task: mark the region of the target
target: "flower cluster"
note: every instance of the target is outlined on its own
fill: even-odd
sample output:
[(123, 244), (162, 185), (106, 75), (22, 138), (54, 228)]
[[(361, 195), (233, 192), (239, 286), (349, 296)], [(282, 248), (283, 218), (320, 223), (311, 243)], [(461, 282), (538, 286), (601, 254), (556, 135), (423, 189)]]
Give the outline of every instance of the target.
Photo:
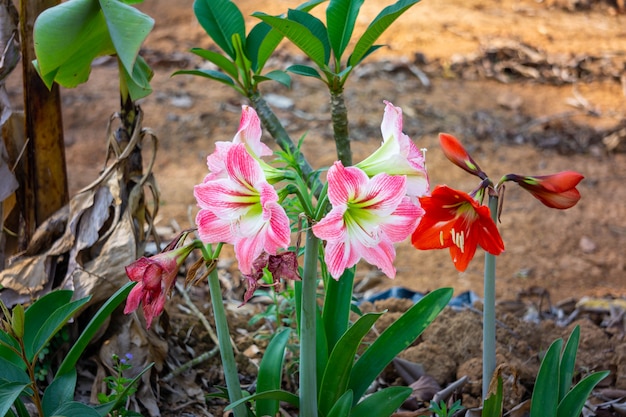
[[(445, 156), (453, 163), (481, 180), (479, 188), (469, 194), (441, 184), (431, 192), (423, 153), (403, 131), (402, 109), (386, 101), (381, 128), (383, 143), (373, 154), (354, 166), (345, 167), (339, 160), (328, 169), (326, 194), (318, 200), (318, 204), (331, 204), (317, 209), (322, 215), (312, 225), (312, 232), (325, 243), (324, 259), (329, 275), (336, 279), (362, 259), (377, 267), (390, 278), (395, 278), (395, 245), (410, 236), (414, 247), (425, 250), (448, 248), (454, 265), (458, 271), (465, 271), (479, 246), (489, 253), (497, 256), (504, 251), (504, 244), (489, 207), (481, 204), (486, 190), (495, 195), (505, 181), (515, 182), (549, 207), (561, 209), (572, 207), (581, 197), (576, 187), (583, 178), (579, 173), (568, 171), (546, 176), (522, 176), (508, 173), (495, 185), (455, 137), (448, 134), (440, 134), (440, 143)], [(201, 184), (195, 186), (194, 194), (200, 209), (196, 218), (198, 235), (203, 244), (233, 244), (239, 268), (248, 287), (244, 297), (245, 304), (261, 284), (264, 271), (272, 273), (274, 286), (281, 279), (299, 280), (297, 253), (288, 250), (291, 237), (290, 220), (280, 201), (286, 189), (277, 191), (274, 185), (289, 177), (285, 169), (275, 169), (260, 158), (273, 154), (271, 149), (261, 142), (261, 123), (254, 109), (243, 105), (239, 128), (231, 142), (216, 142), (215, 151), (207, 157), (208, 174)], [(151, 258), (142, 258), (126, 268), (129, 278), (139, 283), (130, 293), (125, 312), (133, 311), (142, 303), (148, 327), (163, 308), (167, 295), (171, 290), (179, 267), (192, 249), (192, 245), (167, 251)], [(305, 213), (310, 219), (314, 213)]]

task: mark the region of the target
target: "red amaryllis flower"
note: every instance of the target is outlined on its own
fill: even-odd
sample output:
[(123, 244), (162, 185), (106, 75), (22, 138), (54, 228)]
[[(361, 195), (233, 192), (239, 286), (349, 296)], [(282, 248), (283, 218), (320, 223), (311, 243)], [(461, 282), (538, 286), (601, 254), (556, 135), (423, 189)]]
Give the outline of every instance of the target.
[(577, 184), (585, 177), (579, 173), (574, 171), (565, 171), (554, 174), (541, 176), (521, 176), (513, 174), (506, 175), (501, 182), (508, 181), (513, 181), (529, 192), (546, 206), (558, 209), (567, 209), (575, 205), (581, 197), (579, 192), (576, 188)]
[(142, 257), (126, 267), (126, 273), (130, 280), (138, 283), (129, 293), (124, 311), (125, 315), (137, 309), (141, 302), (143, 305), (143, 310), (146, 321), (146, 327), (150, 328), (153, 319), (162, 313), (166, 300), (174, 285), (179, 268), (193, 249), (193, 244), (180, 248), (164, 252), (148, 258)]
[(485, 179), (487, 176), (469, 154), (458, 139), (451, 135), (444, 133), (440, 133), (439, 136), (440, 144), (445, 156), (456, 165), (473, 175), (480, 177), (481, 179)]
[(496, 225), (491, 217), (489, 207), (480, 204), (468, 194), (443, 185), (436, 187), (431, 196), (420, 197), (420, 202), (425, 214), (412, 236), (412, 244), (418, 249), (426, 250), (433, 249), (450, 248), (450, 253), (455, 266), (461, 273), (465, 270), (473, 257), (478, 245), (493, 255), (499, 255), (504, 249), (504, 245)]

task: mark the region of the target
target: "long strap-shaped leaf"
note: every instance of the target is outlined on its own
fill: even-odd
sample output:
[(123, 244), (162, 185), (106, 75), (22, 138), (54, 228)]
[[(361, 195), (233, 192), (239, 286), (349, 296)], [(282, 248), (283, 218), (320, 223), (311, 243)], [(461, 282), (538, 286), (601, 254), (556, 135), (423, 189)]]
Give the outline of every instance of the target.
[(363, 354), (355, 364), (352, 370), (349, 386), (354, 392), (354, 402), (358, 401), (369, 386), (385, 367), (403, 350), (416, 340), (425, 329), (432, 322), (448, 303), (454, 291), (450, 288), (440, 288), (428, 294), (406, 312), (380, 335), (377, 339)]
[(556, 339), (551, 345), (542, 360), (531, 399), (531, 404), (530, 417), (556, 417), (557, 413), (559, 386), (558, 388), (558, 377), (560, 358), (560, 353), (563, 343), (563, 339)]
[(610, 373), (608, 371), (601, 372), (597, 372), (589, 375), (579, 382), (575, 387), (570, 390), (558, 406), (557, 417), (564, 417), (579, 416), (588, 397), (595, 386)]
[[(279, 390), (281, 383), (284, 353), (290, 334), (290, 329), (283, 329), (272, 338), (260, 363), (257, 382), (257, 393), (267, 392), (268, 391)], [(258, 399), (256, 405), (256, 414), (260, 416), (268, 415), (273, 417), (278, 412), (279, 404), (278, 400), (274, 399)]]
[(392, 386), (376, 392), (365, 399), (352, 408), (350, 417), (386, 417), (391, 416), (396, 409), (400, 407), (405, 400), (409, 397), (412, 392), (411, 387), (396, 386)]

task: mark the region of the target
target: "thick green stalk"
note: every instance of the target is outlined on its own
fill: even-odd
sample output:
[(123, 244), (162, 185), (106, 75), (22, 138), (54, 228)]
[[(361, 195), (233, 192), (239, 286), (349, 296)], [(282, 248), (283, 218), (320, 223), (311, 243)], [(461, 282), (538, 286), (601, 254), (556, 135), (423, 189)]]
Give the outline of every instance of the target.
[[(487, 252), (485, 255), (484, 280), (484, 295), (483, 318), (483, 352), (482, 395), (483, 401), (487, 398), (490, 382), (496, 367), (496, 333), (495, 310), (495, 282), (496, 256)], [(498, 209), (498, 196), (494, 194), (490, 193), (488, 203), (492, 218), (497, 225)]]
[(282, 150), (296, 156), (299, 167), (310, 189), (314, 190), (317, 197), (322, 187), (321, 181), (312, 176), (313, 169), (302, 153), (299, 151), (278, 119), (259, 92), (255, 92), (248, 97), (256, 111), (264, 127), (271, 135)]
[(347, 109), (345, 105), (344, 97), (342, 88), (338, 88), (338, 89), (330, 91), (331, 97), (331, 117), (332, 121), (337, 154), (338, 159), (339, 159), (345, 167), (352, 165), (352, 156), (349, 136), (348, 121), (348, 116)]
[(317, 403), (316, 336), (316, 322), (317, 304), (316, 299), (317, 277), (317, 264), (319, 239), (314, 235), (309, 221), (307, 229), (302, 281), (300, 332), (300, 385), (299, 389), (300, 405), (300, 417), (318, 417)]
[[(218, 335), (220, 353), (224, 370), (225, 379), (228, 391), (229, 399), (232, 403), (242, 398), (242, 392), (240, 384), (233, 350), (230, 341), (230, 336), (217, 272), (217, 269), (213, 269), (208, 278), (211, 298), (216, 327), (217, 337)], [(247, 417), (247, 410), (245, 404), (241, 404), (233, 409), (235, 417)]]

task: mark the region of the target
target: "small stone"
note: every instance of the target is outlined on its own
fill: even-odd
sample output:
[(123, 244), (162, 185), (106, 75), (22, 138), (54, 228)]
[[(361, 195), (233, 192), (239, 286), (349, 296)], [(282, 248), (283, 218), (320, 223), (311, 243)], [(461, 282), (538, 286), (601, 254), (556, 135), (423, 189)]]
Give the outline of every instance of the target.
[(585, 236), (582, 236), (579, 243), (580, 248), (583, 252), (584, 253), (594, 253), (597, 247), (595, 243), (589, 237)]

